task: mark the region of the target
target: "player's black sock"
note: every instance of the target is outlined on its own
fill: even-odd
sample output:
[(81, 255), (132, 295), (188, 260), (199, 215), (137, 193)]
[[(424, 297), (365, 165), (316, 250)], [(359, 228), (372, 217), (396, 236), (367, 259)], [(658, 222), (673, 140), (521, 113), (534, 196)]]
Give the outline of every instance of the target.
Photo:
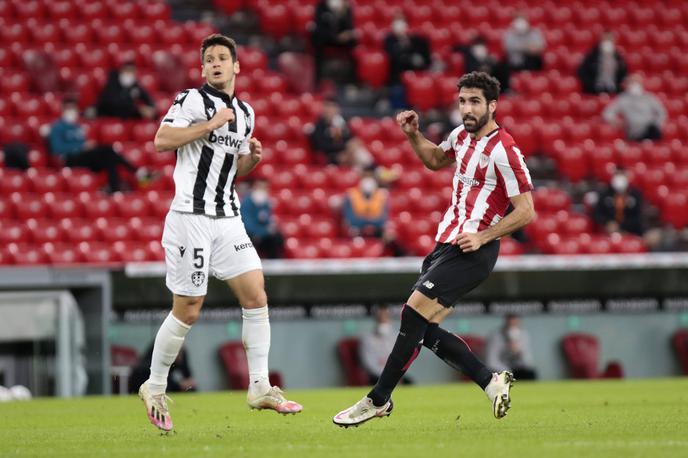
[(406, 305), (402, 310), (400, 330), (396, 342), (376, 385), (368, 395), (376, 406), (382, 406), (389, 400), (392, 392), (420, 351), (421, 343), (427, 327), (428, 321), (412, 308)]
[(457, 370), (459, 370), (470, 378), (483, 389), (488, 385), (491, 379), (492, 375), (491, 371), (481, 362), (462, 339), (440, 327), (437, 323), (429, 323), (426, 330), (424, 338), (423, 345), (429, 349), (450, 366)]

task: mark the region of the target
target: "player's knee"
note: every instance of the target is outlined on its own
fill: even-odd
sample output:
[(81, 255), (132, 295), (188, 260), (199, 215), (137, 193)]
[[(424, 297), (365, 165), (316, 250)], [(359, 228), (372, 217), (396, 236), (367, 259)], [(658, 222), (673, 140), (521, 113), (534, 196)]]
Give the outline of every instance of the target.
[(250, 309), (260, 308), (267, 305), (267, 297), (266, 292), (262, 290), (249, 295), (243, 298), (241, 305), (243, 308)]
[(183, 310), (181, 319), (185, 324), (189, 325), (193, 325), (197, 321), (200, 316), (200, 307), (197, 308), (193, 307), (188, 307)]

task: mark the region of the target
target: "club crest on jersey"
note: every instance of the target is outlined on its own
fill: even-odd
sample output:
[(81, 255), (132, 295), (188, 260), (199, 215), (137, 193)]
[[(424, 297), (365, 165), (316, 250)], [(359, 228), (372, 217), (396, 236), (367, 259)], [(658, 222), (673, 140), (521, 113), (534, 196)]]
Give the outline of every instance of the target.
[(202, 271), (194, 271), (191, 276), (191, 280), (194, 286), (199, 287), (205, 282), (205, 273)]
[(486, 168), (489, 162), (489, 158), (488, 156), (484, 154), (480, 154), (479, 161), (480, 168)]

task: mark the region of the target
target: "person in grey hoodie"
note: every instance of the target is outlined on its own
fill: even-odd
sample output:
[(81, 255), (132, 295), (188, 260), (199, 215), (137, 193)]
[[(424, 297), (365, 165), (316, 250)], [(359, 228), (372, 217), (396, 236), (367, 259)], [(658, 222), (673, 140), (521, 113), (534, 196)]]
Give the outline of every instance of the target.
[(662, 134), (661, 130), (667, 116), (666, 110), (656, 96), (644, 90), (641, 75), (633, 74), (628, 78), (625, 91), (613, 100), (603, 111), (603, 118), (608, 123), (624, 129), (628, 139), (638, 141), (648, 139), (654, 140), (661, 139)]

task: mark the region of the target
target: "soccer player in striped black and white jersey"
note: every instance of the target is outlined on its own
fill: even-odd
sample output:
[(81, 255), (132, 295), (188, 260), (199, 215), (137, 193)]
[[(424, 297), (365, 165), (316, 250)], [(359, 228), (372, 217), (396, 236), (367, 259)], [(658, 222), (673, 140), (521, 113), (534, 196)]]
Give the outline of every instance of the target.
[[(455, 164), (452, 201), (438, 226), (435, 249), (424, 259), (421, 273), (403, 310), (399, 336), (375, 387), (361, 401), (333, 416), (334, 424), (347, 427), (360, 424), (371, 419), (388, 416), (392, 410), (391, 393), (424, 345), (450, 366), (460, 370), (484, 390), (492, 404), (493, 415), (498, 419), (504, 417), (510, 407), (510, 390), (514, 375), (507, 371), (492, 373), (472, 352), (462, 339), (438, 326), (460, 298), (483, 282), (490, 274), (496, 262), (499, 250), (499, 238), (527, 225), (536, 216), (531, 195), (532, 185), (530, 176), (522, 155), (511, 136), (496, 123), (495, 116), (500, 86), (496, 79), (484, 72), (473, 72), (460, 77), (458, 102), (463, 124), (452, 131), (445, 141), (436, 146), (419, 132), (418, 115), (412, 111), (404, 111), (396, 119), (417, 155), (427, 168), (435, 171)], [(513, 205), (513, 210), (507, 214), (508, 205)]]
[(235, 189), (236, 178), (250, 173), (261, 160), (262, 148), (260, 141), (252, 137), (255, 115), (250, 105), (235, 96), (235, 79), (240, 70), (235, 41), (217, 33), (206, 38), (200, 47), (202, 73), (207, 82), (200, 88), (185, 90), (179, 94), (163, 119), (155, 138), (157, 151), (177, 150), (177, 160), (174, 173), (175, 196), (165, 222), (162, 243), (165, 250), (167, 272), (166, 284), (173, 294), (173, 308), (156, 335), (152, 357), (150, 377), (139, 389), (139, 395), (144, 402), (149, 420), (158, 428), (168, 431), (173, 428), (165, 394), (169, 369), (181, 349), (185, 336), (199, 316), (207, 290), (209, 273), (227, 283), (242, 307), (242, 340), (246, 351), (249, 373), (248, 405), (257, 409), (271, 409), (284, 414), (301, 412), (302, 406), (286, 399), (279, 387), (270, 386), (268, 378), (268, 357), (270, 342), (270, 328), (261, 262), (246, 232), (240, 216), (239, 203)]

